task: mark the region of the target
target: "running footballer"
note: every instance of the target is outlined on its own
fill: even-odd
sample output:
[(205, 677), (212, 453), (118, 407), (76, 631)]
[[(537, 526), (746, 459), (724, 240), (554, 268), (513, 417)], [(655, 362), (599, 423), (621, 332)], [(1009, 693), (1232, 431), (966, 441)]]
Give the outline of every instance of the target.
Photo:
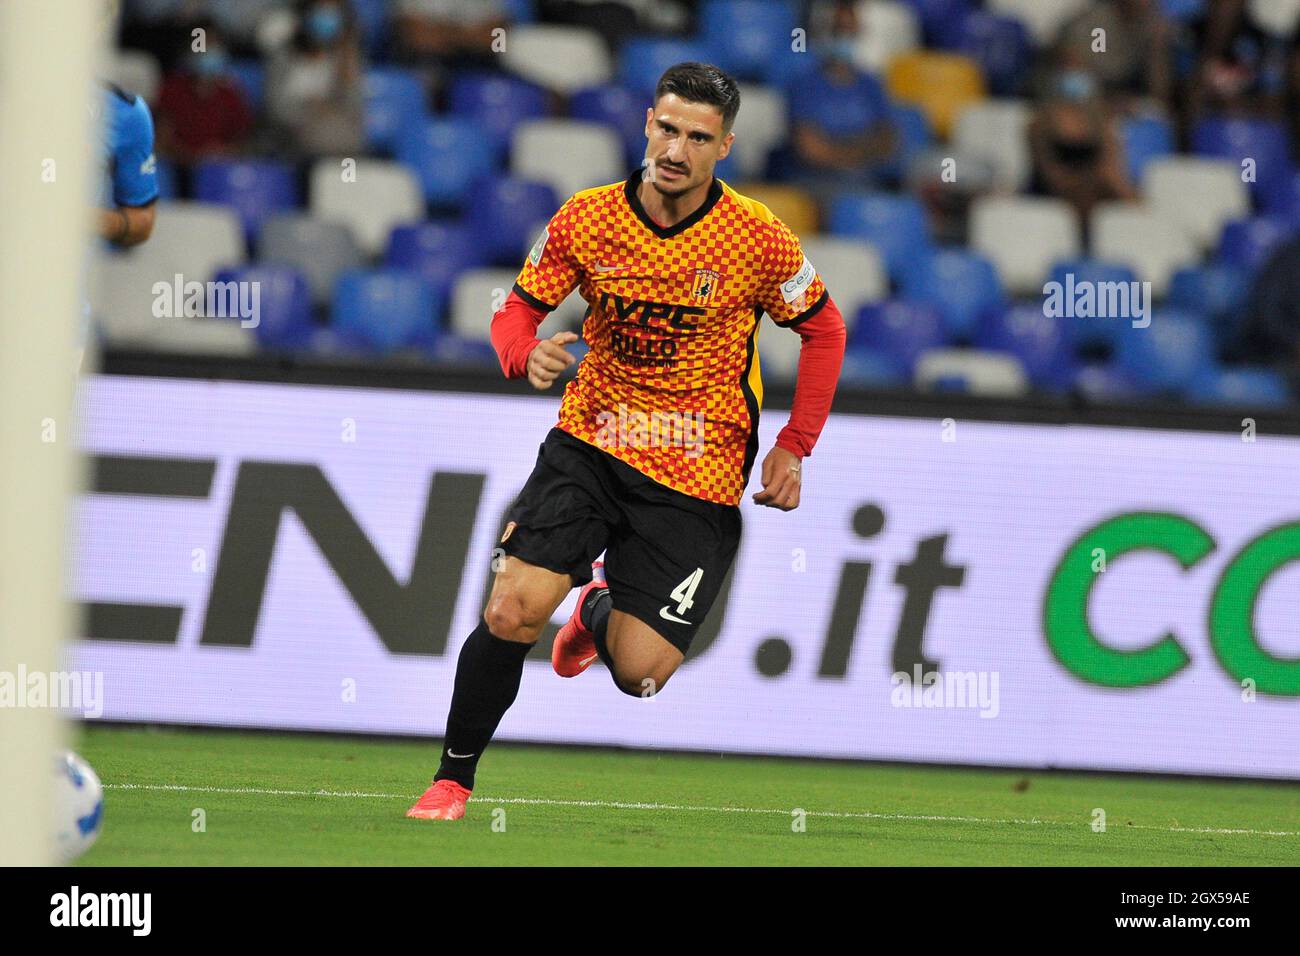
[[(639, 697), (659, 693), (679, 666), (735, 558), (741, 531), (740, 503), (757, 455), (762, 387), (756, 341), (763, 312), (802, 337), (793, 410), (762, 463), (755, 503), (788, 511), (800, 504), (801, 460), (810, 454), (827, 418), (844, 353), (845, 322), (795, 236), (762, 204), (739, 194), (713, 175), (715, 164), (729, 153), (740, 100), (735, 80), (713, 66), (683, 62), (663, 73), (646, 117), (646, 162), (625, 181), (585, 190), (565, 201), (534, 246), (504, 306), (493, 316), (491, 334), (505, 374), (546, 390), (575, 359), (564, 347), (578, 338), (569, 331), (539, 342), (536, 328), (576, 287), (589, 306), (582, 333), (589, 350), (563, 394), (558, 423), (545, 437), (528, 481), (509, 513), (495, 579), (484, 615), (460, 651), (442, 755), (433, 783), (406, 816), (427, 819), (463, 818), (479, 760), (518, 691), (525, 657), (558, 606), (575, 586), (582, 586), (577, 606), (553, 644), (552, 665), (561, 677), (576, 677), (599, 658), (623, 693)], [(628, 420), (692, 425), (659, 429), (610, 427)]]

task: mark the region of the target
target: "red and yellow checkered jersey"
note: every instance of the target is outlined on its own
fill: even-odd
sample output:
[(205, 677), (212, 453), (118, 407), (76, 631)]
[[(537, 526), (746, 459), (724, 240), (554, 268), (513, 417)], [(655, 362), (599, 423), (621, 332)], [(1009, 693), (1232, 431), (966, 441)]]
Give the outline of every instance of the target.
[(779, 325), (793, 326), (813, 316), (828, 300), (824, 283), (804, 256), (797, 238), (765, 205), (740, 194), (715, 177), (702, 207), (677, 225), (662, 228), (647, 215), (637, 195), (642, 173), (638, 169), (627, 181), (578, 192), (560, 208), (534, 246), (514, 285), (514, 292), (535, 308), (553, 310), (576, 286), (589, 305), (582, 333), (589, 350), (564, 393), (558, 424), (561, 429), (604, 450), (662, 484), (689, 495), (717, 503), (738, 505), (757, 453), (757, 426), (762, 393), (757, 337), (763, 311)]

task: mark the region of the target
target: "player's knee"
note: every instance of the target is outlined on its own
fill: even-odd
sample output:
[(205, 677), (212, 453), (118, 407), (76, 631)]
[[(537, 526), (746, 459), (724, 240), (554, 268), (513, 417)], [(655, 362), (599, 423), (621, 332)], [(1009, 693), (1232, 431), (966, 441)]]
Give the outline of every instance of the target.
[(484, 612), (484, 620), (493, 635), (504, 640), (531, 642), (536, 640), (544, 621), (539, 614), (531, 611), (519, 597), (509, 594), (493, 596)]

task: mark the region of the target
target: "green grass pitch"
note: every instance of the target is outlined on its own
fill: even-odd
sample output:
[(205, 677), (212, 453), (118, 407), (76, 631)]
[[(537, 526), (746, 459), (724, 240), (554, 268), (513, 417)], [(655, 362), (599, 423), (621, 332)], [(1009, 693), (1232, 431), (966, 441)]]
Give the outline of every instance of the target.
[[(483, 760), (467, 817), (456, 823), (407, 820), (402, 814), (427, 785), (438, 750), (428, 741), (103, 726), (85, 727), (77, 746), (106, 783), (104, 830), (83, 861), (87, 865), (715, 865), (1292, 865), (1300, 855), (1300, 785), (842, 763), (494, 744)], [(1092, 829), (1094, 807), (1106, 811), (1106, 831)], [(806, 810), (801, 833), (793, 809)]]

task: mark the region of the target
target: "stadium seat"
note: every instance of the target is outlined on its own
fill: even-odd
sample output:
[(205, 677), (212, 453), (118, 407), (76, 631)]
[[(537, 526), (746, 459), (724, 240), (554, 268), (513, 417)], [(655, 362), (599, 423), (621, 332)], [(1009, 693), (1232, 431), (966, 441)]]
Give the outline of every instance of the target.
[(320, 305), (330, 301), (338, 274), (361, 266), (362, 256), (349, 227), (343, 223), (321, 220), (304, 213), (283, 213), (272, 217), (264, 225), (258, 241), (258, 262), (297, 267), (306, 275), (314, 304)]
[(438, 332), (435, 298), (432, 286), (419, 275), (401, 270), (380, 268), (345, 271), (337, 279), (331, 314), (331, 325), (344, 337), (379, 353), (388, 353), (407, 346), (432, 344)]
[(246, 259), (243, 229), (235, 212), (226, 206), (208, 203), (175, 201), (158, 204), (155, 226), (149, 242), (134, 248), (129, 254), (149, 262), (157, 272), (157, 279), (170, 282), (175, 274), (181, 274), (185, 281), (208, 282), (219, 268), (241, 265)]
[(977, 328), (974, 343), (978, 348), (1015, 355), (1036, 387), (1061, 392), (1068, 390), (1074, 378), (1072, 327), (1069, 319), (1047, 316), (1041, 301), (1017, 303), (1006, 310), (991, 310)]
[(251, 109), (255, 112), (260, 112), (264, 106), (266, 66), (258, 59), (234, 59), (227, 65), (227, 73), (244, 94)]
[(1256, 216), (1250, 218), (1232, 221), (1225, 224), (1221, 234), (1217, 255), (1219, 260), (1243, 270), (1248, 276), (1265, 263), (1275, 248), (1296, 233), (1300, 225), (1280, 217)]
[(487, 177), (474, 185), (475, 200), (466, 211), (465, 221), (472, 231), (476, 242), (491, 263), (503, 265), (522, 265), (523, 258), (541, 230), (560, 206), (560, 201), (549, 185), (510, 177)]
[(172, 200), (180, 198), (180, 194), (176, 166), (169, 161), (162, 159), (156, 159), (156, 177), (158, 188), (158, 199), (163, 200)]
[(911, 265), (903, 274), (902, 291), (905, 298), (913, 302), (929, 303), (939, 309), (949, 338), (969, 339), (989, 309), (1003, 308), (1005, 297), (995, 266), (982, 255), (959, 248), (940, 248), (929, 257)]
[(882, 257), (890, 277), (898, 282), (908, 263), (929, 255), (932, 250), (925, 210), (919, 201), (912, 196), (904, 194), (850, 192), (841, 194), (832, 201), (829, 214), (828, 232), (834, 235), (859, 238), (870, 242)]
[(515, 130), (521, 123), (545, 117), (548, 113), (546, 91), (535, 84), (504, 74), (480, 72), (458, 73), (452, 82), (449, 94), (449, 110), (452, 115), (473, 124), (479, 134), (489, 136), (500, 154), (504, 153)]
[(911, 6), (899, 0), (872, 0), (857, 5), (859, 32), (854, 53), (854, 62), (859, 68), (874, 73), (882, 73), (889, 63), (896, 55), (917, 49), (921, 42), (921, 25), (916, 12)]
[(1080, 251), (1081, 240), (1078, 222), (1073, 208), (1063, 200), (1045, 197), (985, 196), (975, 201), (970, 214), (970, 248), (986, 256), (997, 268), (1003, 287), (1013, 294), (1040, 295), (1049, 270), (1058, 260), (1076, 257)]
[[(736, 136), (729, 159), (733, 161), (737, 178), (760, 178), (764, 175), (770, 152), (786, 140), (788, 133), (788, 115), (785, 97), (771, 87), (744, 83), (739, 84), (743, 107), (737, 115), (733, 129)], [(645, 138), (642, 134), (640, 145), (644, 156)]]
[(532, 120), (519, 125), (512, 142), (510, 170), (515, 177), (548, 183), (562, 202), (581, 190), (626, 179), (629, 172), (624, 163), (622, 143), (613, 131), (604, 126), (570, 120)]
[(497, 269), (475, 269), (462, 272), (456, 279), (452, 290), (450, 311), (444, 329), (464, 339), (475, 341), (490, 342), (490, 325), (493, 314), (504, 303), (512, 288), (518, 273), (517, 269)]
[(1239, 168), (1229, 161), (1189, 157), (1172, 156), (1152, 160), (1146, 167), (1142, 184), (1143, 195), (1152, 208), (1180, 227), (1200, 249), (1207, 249), (1218, 240), (1221, 228), (1228, 220), (1245, 216), (1250, 210), (1250, 200)]
[(873, 246), (863, 241), (822, 235), (801, 236), (801, 244), (805, 255), (822, 278), (843, 316), (854, 315), (865, 304), (882, 300), (888, 295), (889, 287), (887, 274), (879, 254)]
[(1245, 161), (1250, 160), (1253, 179), (1248, 181), (1250, 194), (1258, 201), (1282, 187), (1297, 172), (1290, 158), (1291, 150), (1287, 128), (1282, 122), (1243, 117), (1211, 117), (1197, 122), (1191, 132), (1191, 145), (1193, 152), (1199, 155), (1227, 160), (1234, 164), (1239, 179), (1243, 173)]
[(699, 36), (709, 47), (713, 54), (711, 59), (738, 79), (752, 81), (784, 82), (804, 64), (795, 62), (806, 57), (792, 51), (792, 32), (798, 25), (794, 5), (786, 0), (706, 0), (699, 13)]
[(839, 382), (841, 386), (870, 389), (901, 389), (911, 381), (911, 371), (895, 358), (870, 348), (855, 347), (846, 351), (842, 364)]
[(908, 0), (909, 4), (917, 13), (922, 29), (923, 36), (927, 44), (944, 49), (956, 49), (960, 46), (963, 35), (963, 24), (971, 9), (978, 4), (975, 0)]
[(248, 242), (253, 243), (265, 219), (278, 212), (297, 208), (299, 204), (296, 171), (288, 164), (262, 160), (207, 160), (195, 167), (193, 174), (193, 189), (196, 200), (229, 206), (239, 215)]
[(1030, 104), (1025, 100), (1005, 99), (973, 103), (963, 110), (957, 118), (952, 141), (958, 149), (988, 160), (994, 169), (998, 188), (1008, 191), (1017, 192), (1025, 190), (1029, 183), (1032, 167), (1027, 131), (1032, 112)]
[(639, 96), (648, 96), (653, 92), (661, 75), (671, 66), (684, 61), (708, 62), (712, 61), (712, 51), (703, 40), (673, 39), (644, 36), (629, 38), (621, 47), (618, 54), (618, 78), (620, 84)]
[(624, 163), (629, 170), (639, 165), (645, 154), (647, 139), (645, 133), (645, 110), (650, 104), (648, 97), (634, 93), (624, 86), (607, 85), (587, 88), (575, 92), (569, 99), (570, 119), (605, 125), (613, 129), (623, 143)]
[(369, 57), (376, 58), (383, 54), (389, 25), (392, 5), (388, 0), (349, 0), (357, 26), (362, 46)]
[(733, 187), (740, 193), (766, 205), (774, 215), (790, 228), (798, 236), (810, 235), (819, 231), (819, 207), (812, 196), (798, 187), (766, 182), (745, 182)]
[(891, 103), (889, 109), (890, 121), (895, 128), (898, 138), (897, 148), (892, 159), (880, 167), (880, 175), (887, 181), (898, 183), (902, 182), (909, 164), (914, 158), (932, 145), (934, 138), (926, 114), (919, 108), (905, 104)]
[(1126, 168), (1130, 182), (1141, 183), (1147, 165), (1153, 160), (1172, 155), (1175, 151), (1174, 131), (1171, 122), (1163, 116), (1143, 115), (1121, 120), (1119, 128), (1120, 140), (1125, 153)]
[(795, 330), (777, 327), (768, 322), (764, 322), (757, 337), (757, 344), (760, 356), (760, 370), (765, 382), (778, 381), (787, 382), (796, 378), (798, 362), (802, 345), (802, 340)]
[(310, 290), (306, 275), (295, 267), (256, 264), (236, 269), (221, 270), (216, 277), (217, 282), (257, 283), (259, 312), (258, 323), (253, 329), (258, 342), (264, 349), (294, 351), (308, 348), (317, 329), (314, 319)]
[(426, 118), (399, 132), (396, 157), (418, 175), (426, 200), (435, 206), (459, 208), (468, 200), (467, 192), (473, 181), (491, 172), (495, 166), (495, 149), (491, 142), (481, 135), (475, 124), (464, 119)]
[(152, 105), (156, 104), (162, 81), (162, 71), (157, 58), (151, 53), (141, 50), (127, 49), (123, 50), (115, 49), (110, 51), (106, 78), (128, 93), (139, 95), (148, 104)]
[(993, 95), (1004, 97), (1020, 95), (1027, 81), (1032, 57), (1032, 42), (1023, 23), (1012, 17), (1002, 16), (983, 10), (969, 12), (961, 21), (962, 34), (959, 50), (980, 65)]
[(1291, 401), (1291, 394), (1285, 380), (1276, 372), (1270, 369), (1254, 367), (1229, 367), (1211, 366), (1201, 371), (1189, 381), (1183, 391), (1183, 397), (1196, 404), (1229, 407), (1243, 409), (1266, 408), (1273, 409), (1286, 407)]
[[(425, 349), (426, 353), (433, 361), (462, 368), (467, 366), (478, 367), (495, 375), (500, 375), (499, 357), (490, 342), (464, 339), (450, 334), (440, 334), (432, 346)], [(567, 348), (572, 352), (577, 352), (577, 342)]]
[(947, 343), (947, 334), (940, 311), (933, 305), (896, 299), (865, 305), (858, 312), (849, 329), (849, 347), (857, 349), (871, 349), (891, 358), (905, 369), (909, 375), (920, 355), (927, 350), (944, 347)]
[(913, 379), (915, 386), (923, 391), (941, 391), (951, 389), (955, 383), (960, 383), (962, 391), (972, 395), (995, 397), (1015, 397), (1029, 392), (1029, 380), (1018, 359), (1009, 354), (969, 349), (935, 349), (924, 353), (918, 360)]
[(387, 155), (393, 155), (404, 130), (409, 126), (416, 125), (423, 119), (426, 108), (426, 98), (423, 85), (417, 73), (400, 67), (371, 67), (365, 71), (363, 83), (365, 101), (364, 116), (366, 140), (371, 149)]
[(1093, 257), (1126, 265), (1133, 269), (1140, 281), (1149, 281), (1154, 295), (1161, 298), (1165, 295), (1172, 275), (1178, 268), (1194, 263), (1198, 258), (1197, 249), (1185, 230), (1160, 212), (1143, 205), (1121, 202), (1106, 202), (1094, 207), (1090, 221), (1091, 244), (1090, 252)]
[[(1127, 285), (1138, 280), (1137, 273), (1126, 265), (1090, 258), (1076, 258), (1054, 263), (1048, 280), (1058, 285), (1065, 296), (1069, 289), (1079, 289), (1086, 285), (1091, 286), (1095, 295), (1103, 294), (1110, 286)], [(1132, 321), (1132, 316), (1076, 316), (1064, 320), (1070, 324), (1069, 337), (1076, 346), (1094, 348), (1102, 346), (1113, 347), (1118, 338), (1122, 326)]]
[(609, 83), (613, 74), (612, 62), (604, 41), (595, 31), (580, 27), (548, 24), (516, 25), (511, 28), (508, 42), (502, 56), (504, 66), (518, 76), (566, 96), (581, 88)]
[(1124, 328), (1118, 338), (1115, 358), (1119, 365), (1142, 390), (1155, 392), (1169, 392), (1181, 390), (1214, 362), (1214, 339), (1207, 323), (1196, 315), (1168, 308), (1156, 310), (1147, 328)]
[(957, 117), (970, 104), (985, 98), (985, 85), (979, 66), (969, 58), (958, 54), (928, 51), (917, 51), (897, 56), (887, 68), (886, 77), (889, 96), (922, 108), (938, 136), (946, 138), (951, 133)]
[(1067, 20), (1081, 12), (1088, 6), (1089, 0), (989, 0), (988, 6), (994, 12), (1012, 17), (1023, 22), (1037, 46), (1049, 46), (1056, 41), (1058, 33)]
[(419, 182), (410, 169), (398, 163), (384, 160), (357, 160), (345, 180), (338, 159), (320, 159), (313, 165), (310, 176), (310, 209), (317, 218), (341, 222), (349, 227), (362, 253), (372, 257), (382, 253), (390, 232), (396, 224), (417, 220), (423, 217), (424, 205)]
[(1098, 403), (1117, 402), (1132, 402), (1142, 398), (1142, 391), (1126, 372), (1121, 369), (1116, 362), (1091, 362), (1080, 367), (1074, 376), (1073, 390), (1087, 400)]
[(398, 225), (391, 232), (384, 261), (386, 265), (415, 272), (423, 276), (434, 285), (441, 306), (445, 306), (455, 279), (461, 272), (486, 266), (488, 262), (486, 251), (478, 242), (474, 231), (464, 222), (425, 221)]
[(1232, 323), (1247, 294), (1248, 284), (1246, 275), (1240, 268), (1221, 262), (1180, 268), (1172, 277), (1169, 288), (1167, 304), (1172, 308), (1193, 312), (1200, 312), (1217, 321)]

